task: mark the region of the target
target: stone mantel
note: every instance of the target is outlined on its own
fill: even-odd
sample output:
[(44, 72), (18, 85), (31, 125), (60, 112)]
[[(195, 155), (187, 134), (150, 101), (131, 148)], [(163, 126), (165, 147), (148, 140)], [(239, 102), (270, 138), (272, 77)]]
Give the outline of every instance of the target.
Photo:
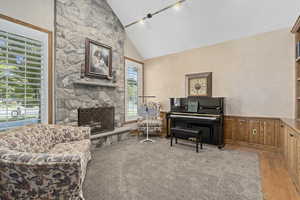
[(117, 85), (113, 83), (104, 83), (92, 81), (80, 80), (76, 80), (78, 81), (74, 81), (74, 84), (79, 85), (83, 85), (97, 87), (101, 87), (116, 88), (117, 86)]

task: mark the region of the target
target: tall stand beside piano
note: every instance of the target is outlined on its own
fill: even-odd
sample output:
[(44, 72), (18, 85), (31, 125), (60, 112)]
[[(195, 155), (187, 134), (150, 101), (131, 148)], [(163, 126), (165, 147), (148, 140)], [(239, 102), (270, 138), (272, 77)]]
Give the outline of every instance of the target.
[(189, 97), (187, 98), (170, 98), (170, 105), (171, 111), (167, 113), (166, 117), (167, 119), (167, 136), (170, 136), (169, 127), (176, 127), (192, 129), (197, 130), (202, 130), (202, 135), (203, 143), (206, 143), (216, 145), (220, 148), (224, 147), (223, 121), (224, 121), (224, 97)]

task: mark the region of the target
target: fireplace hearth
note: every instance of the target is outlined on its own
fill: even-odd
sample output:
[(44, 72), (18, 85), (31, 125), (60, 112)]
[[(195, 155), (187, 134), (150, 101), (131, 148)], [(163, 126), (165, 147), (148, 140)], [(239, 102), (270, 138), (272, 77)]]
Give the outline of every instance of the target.
[(91, 128), (91, 134), (93, 135), (110, 131), (114, 131), (114, 119), (115, 111), (114, 107), (99, 107), (95, 108), (79, 108), (78, 111), (78, 125), (81, 126), (87, 126)]

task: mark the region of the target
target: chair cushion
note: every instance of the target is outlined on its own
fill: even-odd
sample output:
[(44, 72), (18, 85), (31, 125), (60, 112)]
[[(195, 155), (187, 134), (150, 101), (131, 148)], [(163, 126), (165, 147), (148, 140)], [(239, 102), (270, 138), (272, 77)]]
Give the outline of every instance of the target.
[(49, 153), (54, 154), (76, 154), (80, 155), (81, 159), (82, 173), (83, 178), (85, 178), (86, 169), (88, 161), (91, 160), (91, 155), (90, 150), (91, 142), (89, 139), (85, 139), (85, 140), (76, 141), (65, 143), (61, 143), (57, 144), (51, 149)]
[(76, 141), (65, 143), (61, 143), (57, 144), (51, 149), (49, 153), (58, 154), (76, 154), (85, 153), (89, 151), (90, 151), (90, 140), (86, 139), (84, 140)]
[(53, 139), (53, 143), (56, 144), (65, 143), (82, 140), (87, 139), (89, 139), (90, 135), (90, 129), (86, 127), (75, 127), (71, 126), (55, 125), (49, 125), (48, 127), (52, 132), (54, 136)]
[(0, 139), (2, 144), (6, 143), (6, 145), (1, 146), (3, 147), (11, 150), (15, 150), (20, 152), (39, 153), (45, 153), (49, 151), (54, 145), (52, 141), (52, 137), (51, 130), (50, 132), (46, 125), (40, 124), (36, 125), (26, 126), (19, 128), (15, 129), (11, 131), (3, 137)]

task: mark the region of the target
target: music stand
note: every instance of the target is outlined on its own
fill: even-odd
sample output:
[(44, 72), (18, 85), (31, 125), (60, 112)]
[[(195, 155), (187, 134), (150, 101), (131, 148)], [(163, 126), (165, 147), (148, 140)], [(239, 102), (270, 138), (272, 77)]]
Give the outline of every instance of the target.
[(156, 96), (140, 96), (138, 97), (143, 99), (143, 105), (139, 107), (138, 112), (139, 115), (145, 118), (146, 118), (146, 139), (140, 141), (141, 143), (150, 142), (155, 142), (155, 141), (149, 138), (149, 127), (148, 122), (149, 116), (152, 116), (157, 114), (157, 111), (152, 109), (153, 108), (149, 108), (147, 103), (147, 99), (152, 98), (156, 98)]

